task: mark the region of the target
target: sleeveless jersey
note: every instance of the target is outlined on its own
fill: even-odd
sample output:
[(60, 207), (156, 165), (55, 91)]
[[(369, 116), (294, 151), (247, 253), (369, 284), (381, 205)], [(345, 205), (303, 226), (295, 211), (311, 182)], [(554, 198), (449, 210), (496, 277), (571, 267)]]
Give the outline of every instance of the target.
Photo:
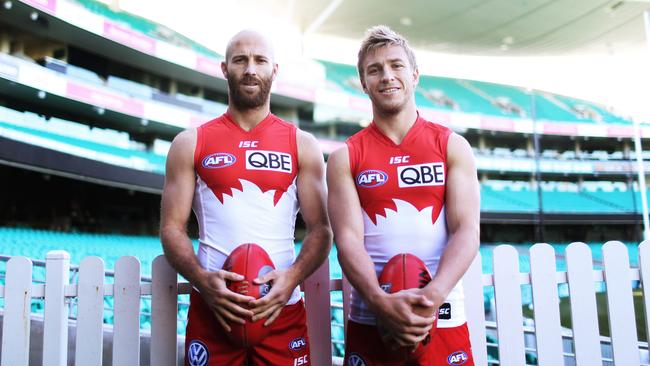
[[(202, 266), (208, 270), (215, 271), (221, 268), (226, 258), (236, 246), (246, 243), (256, 243), (268, 252), (277, 269), (286, 269), (295, 261), (294, 244), (295, 221), (298, 209), (296, 182), (298, 166), (296, 127), (270, 114), (250, 131), (244, 131), (227, 113), (197, 128), (197, 140), (194, 157), (196, 180), (193, 207), (199, 226), (199, 247), (197, 255)], [(288, 304), (296, 303), (301, 297), (296, 288)]]
[[(377, 277), (391, 257), (400, 253), (410, 253), (422, 259), (432, 274), (436, 273), (440, 258), (447, 245), (448, 237), (445, 215), (445, 179), (447, 171), (447, 142), (452, 132), (448, 128), (426, 121), (419, 116), (399, 146), (384, 135), (374, 123), (347, 140), (350, 167), (360, 201), (364, 223), (364, 246), (373, 261)], [(458, 283), (440, 309), (438, 327), (453, 327), (463, 324), (465, 320), (462, 288)], [(352, 294), (350, 320), (364, 324), (375, 324), (375, 317), (357, 291), (353, 289)]]

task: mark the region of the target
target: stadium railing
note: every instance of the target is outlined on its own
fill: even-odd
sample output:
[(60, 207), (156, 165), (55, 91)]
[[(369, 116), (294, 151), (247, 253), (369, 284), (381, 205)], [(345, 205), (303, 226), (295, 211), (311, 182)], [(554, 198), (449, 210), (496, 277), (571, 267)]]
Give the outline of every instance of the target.
[[(530, 272), (520, 273), (517, 249), (509, 245), (495, 247), (492, 258), (494, 274), (482, 274), (480, 253), (463, 279), (465, 291), (465, 304), (475, 364), (522, 365), (526, 364), (551, 365), (571, 364), (582, 365), (648, 365), (648, 344), (637, 340), (637, 327), (648, 329), (648, 311), (650, 304), (650, 286), (642, 286), (650, 277), (650, 242), (641, 243), (638, 250), (639, 268), (630, 268), (628, 250), (622, 242), (611, 241), (602, 246), (603, 269), (594, 269), (590, 247), (583, 243), (572, 243), (566, 247), (566, 271), (556, 271), (555, 249), (547, 244), (537, 244), (530, 248)], [(77, 283), (69, 283), (70, 264), (67, 252), (51, 251), (46, 258), (46, 280), (44, 284), (32, 284), (32, 261), (24, 257), (13, 257), (7, 262), (5, 284), (0, 289), (3, 307), (1, 364), (28, 366), (30, 350), (30, 305), (33, 299), (45, 299), (45, 305), (42, 347), (45, 365), (67, 365), (69, 347), (74, 350), (75, 364), (102, 365), (103, 305), (105, 296), (113, 297), (115, 304), (115, 321), (113, 331), (112, 363), (118, 365), (138, 365), (140, 361), (140, 300), (142, 296), (152, 296), (152, 323), (150, 347), (150, 365), (178, 365), (177, 311), (179, 294), (188, 294), (191, 288), (187, 282), (178, 283), (177, 274), (162, 255), (152, 263), (152, 283), (141, 282), (139, 261), (134, 257), (121, 257), (116, 264), (114, 283), (105, 283), (103, 261), (97, 257), (88, 257), (80, 264)], [(339, 290), (349, 293), (349, 284), (343, 279), (330, 280), (328, 267), (326, 263), (303, 283), (310, 330), (311, 363), (318, 365), (340, 364), (340, 359), (331, 358), (330, 291)], [(611, 338), (600, 335), (595, 287), (604, 283)], [(571, 311), (572, 329), (563, 328), (560, 319), (558, 285), (567, 286)], [(76, 343), (74, 347), (68, 344), (68, 302), (73, 299), (77, 301)], [(633, 287), (639, 283), (646, 311), (644, 324), (637, 324), (635, 317)], [(533, 297), (534, 322), (523, 317), (521, 289), (530, 285)], [(483, 296), (485, 289), (494, 289), (496, 322), (486, 322)], [(348, 314), (349, 306), (344, 295), (344, 312)]]

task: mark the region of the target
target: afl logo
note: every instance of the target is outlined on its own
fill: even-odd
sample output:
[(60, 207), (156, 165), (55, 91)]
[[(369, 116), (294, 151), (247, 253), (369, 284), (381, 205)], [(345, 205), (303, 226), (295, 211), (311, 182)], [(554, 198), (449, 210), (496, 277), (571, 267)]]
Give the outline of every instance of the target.
[(358, 174), (356, 178), (356, 183), (360, 186), (366, 188), (372, 188), (380, 186), (386, 183), (388, 179), (388, 175), (384, 172), (379, 170), (366, 170)]
[(189, 343), (187, 354), (187, 361), (190, 366), (207, 366), (210, 356), (205, 344), (196, 340), (194, 340)]
[(210, 169), (222, 168), (227, 167), (232, 165), (236, 162), (236, 158), (234, 155), (227, 153), (214, 153), (204, 158), (202, 162), (202, 167)]
[(468, 355), (463, 351), (457, 351), (449, 355), (447, 361), (449, 365), (461, 365), (465, 364), (468, 360)]
[(300, 337), (292, 340), (289, 344), (289, 349), (293, 351), (297, 351), (302, 349), (306, 347), (307, 346), (306, 341), (304, 337)]

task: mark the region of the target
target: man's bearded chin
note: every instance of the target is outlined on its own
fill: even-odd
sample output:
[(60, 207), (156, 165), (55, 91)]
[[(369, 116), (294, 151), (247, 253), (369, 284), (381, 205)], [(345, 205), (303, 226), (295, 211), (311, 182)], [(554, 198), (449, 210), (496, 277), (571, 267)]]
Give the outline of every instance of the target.
[(380, 101), (374, 100), (371, 96), (370, 100), (371, 99), (374, 105), (374, 109), (383, 116), (393, 116), (398, 114), (403, 108), (404, 104), (394, 103), (384, 103)]
[[(262, 78), (256, 79), (251, 77), (247, 78), (245, 77), (239, 80), (234, 80), (234, 78), (227, 78), (229, 89), (230, 102), (239, 110), (249, 110), (258, 108), (264, 105), (266, 102), (270, 93), (271, 84), (272, 82), (271, 78), (263, 79)], [(240, 87), (240, 84), (245, 81), (249, 81), (252, 80), (256, 80), (260, 88), (258, 92), (252, 95), (247, 94), (242, 91)]]

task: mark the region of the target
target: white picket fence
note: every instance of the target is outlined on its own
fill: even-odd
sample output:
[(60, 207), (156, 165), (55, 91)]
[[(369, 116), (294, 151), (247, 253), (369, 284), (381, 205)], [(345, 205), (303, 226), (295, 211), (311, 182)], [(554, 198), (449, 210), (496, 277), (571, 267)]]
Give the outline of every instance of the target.
[[(608, 242), (603, 246), (604, 270), (594, 270), (590, 248), (584, 243), (573, 243), (566, 248), (567, 272), (557, 272), (554, 248), (546, 244), (536, 244), (530, 250), (530, 273), (519, 273), (517, 249), (507, 244), (494, 249), (494, 274), (482, 274), (480, 255), (475, 259), (464, 279), (467, 313), (475, 365), (486, 365), (497, 361), (488, 362), (486, 330), (495, 326), (485, 321), (484, 286), (494, 286), (496, 309), (496, 327), (500, 365), (524, 365), (526, 357), (525, 332), (521, 294), (521, 285), (532, 285), (535, 325), (535, 349), (538, 364), (553, 366), (571, 364), (590, 366), (611, 362), (625, 366), (641, 364), (640, 349), (647, 349), (647, 344), (638, 342), (634, 314), (632, 283), (650, 281), (650, 241), (639, 245), (640, 268), (630, 268), (627, 248), (621, 242)], [(163, 256), (156, 258), (152, 266), (152, 283), (143, 283), (140, 279), (140, 262), (134, 257), (122, 257), (116, 262), (114, 284), (105, 283), (103, 260), (90, 256), (80, 263), (77, 283), (69, 284), (69, 255), (62, 251), (52, 251), (46, 257), (46, 284), (32, 284), (32, 262), (24, 257), (14, 257), (7, 262), (5, 284), (0, 287), (0, 298), (4, 302), (1, 357), (1, 366), (29, 366), (30, 342), (30, 306), (33, 299), (44, 299), (43, 366), (60, 366), (68, 364), (68, 301), (74, 297), (77, 302), (77, 321), (74, 353), (75, 365), (102, 365), (102, 358), (104, 297), (114, 297), (114, 317), (112, 357), (114, 365), (140, 365), (140, 300), (142, 296), (151, 296), (152, 317), (150, 351), (150, 365), (177, 365), (177, 314), (179, 294), (189, 294), (191, 287), (186, 283), (177, 283), (177, 275)], [(302, 286), (306, 301), (311, 349), (311, 365), (332, 365), (330, 291), (350, 291), (346, 280), (330, 280), (328, 263), (324, 263)], [(602, 359), (600, 342), (610, 342), (599, 335), (595, 289), (596, 283), (604, 281), (607, 289), (607, 306), (610, 324), (612, 360)], [(573, 328), (572, 332), (560, 327), (558, 284), (568, 284)], [(649, 326), (650, 286), (642, 286), (646, 317), (646, 330)], [(563, 350), (563, 336), (573, 341), (573, 353)], [(344, 301), (344, 313), (348, 314), (349, 304)]]

